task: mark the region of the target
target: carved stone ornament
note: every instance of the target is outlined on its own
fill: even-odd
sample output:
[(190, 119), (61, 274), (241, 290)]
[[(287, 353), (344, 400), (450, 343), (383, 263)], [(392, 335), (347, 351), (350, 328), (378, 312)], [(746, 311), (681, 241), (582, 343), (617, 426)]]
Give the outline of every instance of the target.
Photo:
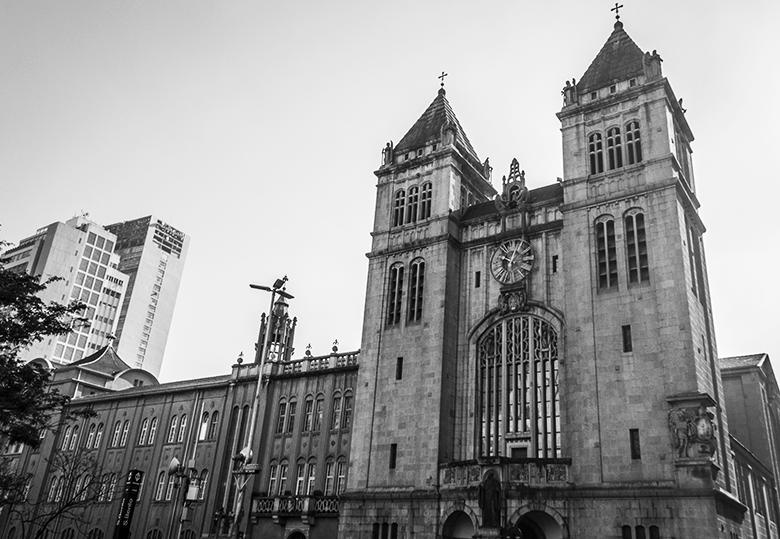
[(714, 414), (709, 412), (704, 405), (697, 407), (688, 407), (674, 408), (669, 411), (668, 420), (671, 444), (678, 458), (695, 458), (705, 456), (713, 457), (717, 451), (717, 445), (715, 433), (717, 428), (713, 420)]
[(512, 312), (523, 312), (528, 311), (529, 308), (527, 304), (527, 293), (524, 287), (516, 290), (502, 292), (500, 295), (498, 301), (498, 306), (501, 314), (506, 314)]
[(526, 202), (528, 191), (525, 185), (525, 171), (520, 169), (519, 163), (515, 157), (510, 164), (510, 170), (508, 178), (505, 175), (502, 179), (503, 191), (499, 198), (502, 205), (509, 208), (513, 208), (522, 203)]

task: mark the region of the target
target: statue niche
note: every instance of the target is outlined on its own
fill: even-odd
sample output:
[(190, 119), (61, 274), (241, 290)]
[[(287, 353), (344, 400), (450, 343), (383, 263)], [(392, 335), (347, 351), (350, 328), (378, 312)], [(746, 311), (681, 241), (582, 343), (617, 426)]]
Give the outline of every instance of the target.
[(708, 411), (704, 405), (697, 407), (690, 407), (674, 408), (669, 411), (668, 420), (671, 443), (677, 458), (694, 458), (706, 456), (714, 457), (717, 451), (717, 445), (715, 436), (716, 426), (713, 420), (714, 414)]

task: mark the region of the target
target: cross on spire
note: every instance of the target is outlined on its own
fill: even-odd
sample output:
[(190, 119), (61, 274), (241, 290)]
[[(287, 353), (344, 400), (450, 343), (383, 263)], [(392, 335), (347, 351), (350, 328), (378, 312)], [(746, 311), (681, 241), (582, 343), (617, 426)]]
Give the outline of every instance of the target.
[(620, 18), (619, 13), (619, 9), (624, 7), (623, 5), (619, 5), (616, 1), (615, 5), (616, 6), (609, 11), (615, 11), (616, 15), (616, 20), (619, 20)]
[(449, 75), (443, 71), (442, 71), (441, 75), (438, 77), (441, 81), (441, 86), (443, 89), (444, 85), (444, 78)]

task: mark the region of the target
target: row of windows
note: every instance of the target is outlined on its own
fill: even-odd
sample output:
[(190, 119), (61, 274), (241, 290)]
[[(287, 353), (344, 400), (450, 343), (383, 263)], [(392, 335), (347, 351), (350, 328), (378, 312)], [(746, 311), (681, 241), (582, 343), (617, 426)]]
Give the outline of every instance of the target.
[[(409, 296), (407, 308), (407, 322), (419, 322), (422, 317), (425, 276), (425, 260), (418, 259), (411, 262), (409, 269), (409, 278), (408, 282)], [(402, 318), (402, 305), (404, 282), (404, 265), (396, 264), (390, 268), (389, 277), (387, 321), (388, 326), (399, 324)]]
[(432, 185), (428, 182), (419, 187), (417, 186), (410, 187), (407, 192), (403, 190), (396, 191), (394, 196), (393, 217), (393, 226), (399, 226), (424, 220), (429, 218), (431, 214), (432, 200)]
[[(330, 430), (347, 429), (351, 427), (353, 412), (353, 395), (348, 392), (342, 396), (339, 392), (334, 396), (330, 426)], [(321, 429), (324, 411), (324, 397), (319, 396), (315, 399), (309, 396), (304, 403), (304, 417), (301, 427), (301, 432), (319, 432)], [(275, 433), (280, 434), (294, 432), (297, 409), (297, 401), (293, 398), (288, 401), (284, 398), (280, 401), (278, 418)]]
[[(624, 218), (625, 250), (626, 248), (628, 279), (628, 283), (637, 283), (649, 281), (649, 271), (647, 245), (644, 217), (640, 210), (634, 209), (628, 211)], [(595, 225), (596, 231), (597, 269), (599, 289), (610, 289), (618, 286), (617, 250), (616, 244), (615, 221), (611, 216), (602, 216), (597, 219)]]
[(372, 539), (398, 539), (398, 523), (389, 523), (385, 522), (383, 523), (374, 523), (372, 529)]
[[(177, 479), (176, 475), (169, 475), (166, 471), (161, 471), (158, 476), (154, 497), (154, 501), (170, 501), (172, 498)], [(198, 489), (197, 500), (204, 500), (206, 487), (209, 477), (209, 471), (204, 469), (197, 475), (197, 470), (193, 471), (192, 475), (190, 480), (196, 483)]]
[[(639, 125), (638, 121), (631, 121), (625, 125), (625, 139), (623, 139), (620, 127), (612, 127), (606, 130), (606, 162), (607, 170), (612, 170), (623, 167), (625, 161), (625, 165), (632, 165), (641, 162), (643, 158)], [(604, 172), (605, 168), (604, 147), (604, 136), (599, 131), (588, 135), (589, 174), (598, 174)]]
[(621, 539), (660, 539), (660, 532), (658, 526), (651, 526), (646, 529), (643, 525), (638, 525), (633, 528), (627, 525), (624, 525), (621, 530)]
[(90, 474), (86, 473), (80, 475), (74, 479), (64, 476), (53, 475), (50, 481), (46, 501), (58, 503), (62, 501), (71, 502), (77, 502), (91, 500), (96, 498), (98, 502), (109, 502), (113, 500), (117, 485), (118, 477), (116, 473), (104, 474), (96, 485), (95, 480)]
[[(272, 462), (270, 466), (268, 489), (268, 496), (279, 496), (288, 494), (301, 495), (314, 495), (317, 471), (316, 459), (311, 459), (307, 462), (301, 459), (296, 465), (295, 485), (294, 491), (288, 487), (288, 472), (289, 466), (287, 460), (283, 460), (279, 463)], [(346, 487), (346, 458), (342, 456), (338, 460), (328, 459), (325, 465), (325, 472), (324, 493), (327, 496), (342, 494)]]

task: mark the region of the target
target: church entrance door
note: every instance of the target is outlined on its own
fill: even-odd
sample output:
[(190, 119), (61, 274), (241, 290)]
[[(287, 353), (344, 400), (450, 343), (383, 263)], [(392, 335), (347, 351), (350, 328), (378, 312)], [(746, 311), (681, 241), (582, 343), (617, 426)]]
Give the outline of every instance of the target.
[(472, 538), (475, 533), (474, 526), (469, 516), (464, 511), (456, 511), (449, 516), (444, 524), (443, 531), (443, 539), (465, 539)]
[(560, 526), (552, 516), (542, 511), (532, 511), (522, 516), (516, 525), (522, 534), (522, 539), (562, 539), (562, 532)]

